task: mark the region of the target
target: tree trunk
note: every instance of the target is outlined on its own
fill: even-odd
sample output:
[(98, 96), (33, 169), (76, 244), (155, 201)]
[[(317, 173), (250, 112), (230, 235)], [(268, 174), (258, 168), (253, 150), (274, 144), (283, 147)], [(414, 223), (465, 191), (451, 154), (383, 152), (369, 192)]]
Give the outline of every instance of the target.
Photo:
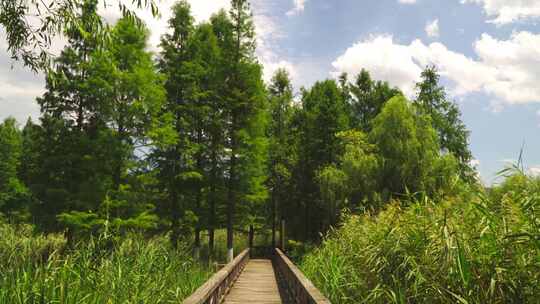
[(276, 194), (276, 190), (274, 189), (273, 188), (272, 195), (272, 199), (271, 197), (272, 203), (272, 212), (271, 216), (272, 226), (272, 247), (275, 248), (276, 246), (276, 201), (276, 197), (275, 199)]
[(216, 223), (215, 224), (216, 218), (216, 195), (217, 173), (217, 152), (215, 147), (212, 147), (212, 165), (211, 180), (209, 198), (209, 208), (210, 206), (209, 214), (208, 227), (208, 231), (209, 239), (208, 237), (209, 255), (209, 259), (213, 258), (214, 252), (214, 234)]
[(178, 204), (178, 194), (174, 186), (175, 185), (171, 185), (171, 199), (170, 204), (171, 204), (172, 226), (172, 234), (171, 236), (173, 244), (176, 248), (179, 237), (180, 212)]
[(236, 199), (235, 195), (236, 163), (235, 149), (232, 149), (232, 152), (230, 169), (229, 186), (227, 200), (228, 198), (227, 223), (227, 248), (228, 250), (227, 255), (228, 263), (232, 261), (234, 257), (233, 246), (234, 230), (235, 199)]
[[(201, 230), (201, 226), (199, 220), (198, 220), (196, 224), (195, 230), (194, 251), (194, 257), (197, 261), (198, 260), (200, 256), (200, 251), (201, 243), (200, 238)], [(196, 199), (196, 209), (197, 215), (200, 220), (201, 214), (200, 215), (201, 206), (201, 194), (202, 196), (201, 190), (203, 189), (198, 189), (198, 191)]]
[(233, 245), (234, 231), (234, 223), (236, 192), (236, 165), (237, 157), (236, 159), (237, 145), (235, 132), (236, 120), (234, 116), (231, 131), (231, 154), (230, 165), (229, 178), (228, 193), (227, 200), (228, 198), (227, 223), (227, 250), (228, 248), (227, 256), (228, 262), (232, 261), (234, 257)]

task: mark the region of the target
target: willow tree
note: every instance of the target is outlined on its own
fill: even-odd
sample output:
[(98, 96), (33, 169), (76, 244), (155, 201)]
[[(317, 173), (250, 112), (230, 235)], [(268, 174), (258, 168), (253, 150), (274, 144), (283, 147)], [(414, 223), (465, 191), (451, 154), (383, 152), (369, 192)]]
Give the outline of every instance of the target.
[(376, 145), (377, 149), (380, 167), (380, 192), (386, 192), (388, 196), (403, 195), (408, 192), (413, 193), (421, 191), (432, 195), (439, 189), (443, 188), (451, 182), (451, 178), (455, 171), (455, 159), (451, 156), (440, 155), (440, 145), (436, 130), (432, 127), (431, 118), (427, 115), (416, 115), (413, 106), (402, 96), (396, 96), (387, 102), (382, 111), (374, 120), (373, 129), (369, 135), (370, 142)]

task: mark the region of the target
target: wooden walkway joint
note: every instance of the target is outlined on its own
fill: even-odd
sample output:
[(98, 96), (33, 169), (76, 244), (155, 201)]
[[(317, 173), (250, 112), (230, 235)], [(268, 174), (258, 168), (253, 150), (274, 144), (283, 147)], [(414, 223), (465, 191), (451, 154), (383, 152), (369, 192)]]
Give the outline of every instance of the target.
[(212, 277), (182, 304), (279, 304), (283, 303), (292, 304), (332, 304), (320, 292), (286, 256), (280, 249), (276, 248), (269, 251), (271, 255), (269, 259), (250, 259), (250, 250), (248, 249), (243, 252), (230, 263)]

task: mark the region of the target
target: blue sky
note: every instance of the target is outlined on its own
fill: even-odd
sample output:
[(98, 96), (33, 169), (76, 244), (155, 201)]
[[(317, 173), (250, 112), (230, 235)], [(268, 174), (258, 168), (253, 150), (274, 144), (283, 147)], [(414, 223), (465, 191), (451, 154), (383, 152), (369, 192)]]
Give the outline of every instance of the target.
[[(368, 69), (374, 78), (387, 81), (401, 88), (409, 97), (414, 95), (413, 86), (425, 64), (434, 64), (439, 68), (450, 97), (459, 103), (464, 121), (471, 132), (470, 143), (480, 174), (486, 183), (491, 183), (496, 172), (505, 166), (506, 162), (516, 159), (523, 144), (525, 163), (531, 174), (540, 174), (540, 59), (540, 0), (287, 0), (252, 0), (252, 6), (258, 33), (258, 57), (265, 66), (266, 80), (279, 66), (290, 70), (296, 88), (310, 85), (317, 80), (334, 77), (341, 72), (347, 72), (352, 76), (362, 68)], [(39, 111), (34, 101), (43, 89), (42, 76), (33, 74), (10, 61), (5, 51), (5, 41), (0, 39), (0, 120), (11, 115), (22, 121), (29, 116), (37, 117)], [(141, 12), (141, 16), (147, 21), (152, 32), (150, 49), (156, 51), (159, 38), (166, 30), (166, 23), (173, 0), (162, 0), (160, 4), (162, 19), (152, 18), (148, 12)], [(228, 7), (228, 0), (190, 0), (196, 18), (200, 23), (219, 9)], [(115, 5), (101, 10), (102, 15), (112, 23), (120, 15)], [(61, 40), (56, 48), (61, 49)]]

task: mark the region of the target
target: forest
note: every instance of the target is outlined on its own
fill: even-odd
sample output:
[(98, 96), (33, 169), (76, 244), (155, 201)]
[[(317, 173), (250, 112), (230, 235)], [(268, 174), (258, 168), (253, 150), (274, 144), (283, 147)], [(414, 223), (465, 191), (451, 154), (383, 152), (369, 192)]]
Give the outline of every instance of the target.
[[(519, 163), (500, 172), (503, 182), (486, 188), (471, 163), (468, 132), (458, 106), (447, 94), (436, 66), (425, 66), (411, 99), (390, 83), (372, 78), (369, 71), (317, 81), (311, 87), (294, 88), (288, 71), (280, 68), (268, 83), (263, 80), (263, 67), (257, 59), (255, 25), (248, 0), (232, 0), (230, 11), (221, 10), (206, 22), (196, 23), (187, 0), (175, 3), (168, 33), (161, 37), (160, 51), (152, 54), (148, 47), (149, 31), (144, 22), (128, 12), (113, 25), (105, 26), (96, 0), (74, 1), (76, 22), (67, 22), (62, 31), (68, 43), (46, 70), (46, 92), (37, 98), (41, 117), (21, 123), (10, 117), (0, 124), (0, 303), (179, 303), (214, 273), (214, 263), (229, 261), (247, 245), (248, 230), (254, 226), (257, 244), (276, 246), (280, 221), (285, 221), (287, 253), (333, 303), (536, 303), (540, 294), (540, 179), (527, 175)], [(4, 5), (0, 24), (10, 30), (9, 11)], [(20, 60), (38, 65), (39, 58), (24, 52)]]

